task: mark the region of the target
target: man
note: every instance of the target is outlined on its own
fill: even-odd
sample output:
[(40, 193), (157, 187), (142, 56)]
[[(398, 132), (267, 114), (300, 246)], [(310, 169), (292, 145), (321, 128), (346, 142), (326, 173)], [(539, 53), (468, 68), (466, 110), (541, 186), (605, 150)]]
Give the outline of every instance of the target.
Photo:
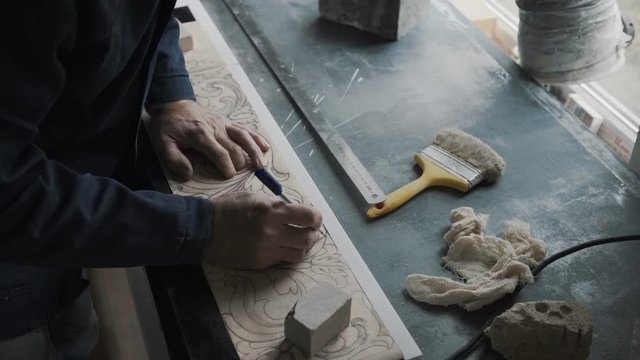
[(102, 267), (211, 262), (238, 268), (264, 268), (279, 262), (298, 262), (317, 239), (322, 216), (314, 209), (285, 203), (272, 196), (243, 193), (227, 195), (212, 201), (148, 191), (132, 191), (117, 180), (127, 179), (138, 161), (141, 112), (144, 106), (151, 113), (150, 136), (165, 167), (186, 180), (193, 170), (183, 151), (191, 149), (204, 153), (227, 178), (246, 167), (262, 167), (262, 155), (270, 146), (259, 134), (245, 130), (209, 113), (194, 102), (194, 96), (177, 43), (177, 23), (171, 16), (175, 0), (117, 1), (26, 1), (8, 1), (0, 14), (3, 50), (0, 56), (0, 262), (0, 359), (85, 359), (95, 340), (95, 328), (90, 319), (92, 312), (85, 282), (79, 275), (82, 267)]

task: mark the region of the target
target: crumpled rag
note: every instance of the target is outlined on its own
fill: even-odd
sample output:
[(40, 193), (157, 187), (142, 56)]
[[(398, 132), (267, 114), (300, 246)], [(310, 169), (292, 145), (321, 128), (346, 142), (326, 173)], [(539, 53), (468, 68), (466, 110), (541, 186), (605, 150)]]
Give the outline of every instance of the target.
[(482, 214), (475, 214), (471, 207), (461, 207), (452, 210), (450, 220), (452, 224), (451, 229), (445, 234), (444, 239), (449, 247), (447, 253), (443, 258), (445, 267), (457, 274), (462, 279), (458, 281), (443, 277), (415, 274), (409, 275), (406, 280), (406, 288), (410, 296), (419, 301), (435, 305), (458, 305), (468, 311), (476, 310), (501, 298), (506, 294), (514, 291), (518, 283), (531, 283), (535, 280), (530, 270), (543, 260), (546, 254), (546, 242), (532, 237), (529, 224), (517, 219), (506, 221), (506, 231), (499, 237), (483, 234), (489, 216)]

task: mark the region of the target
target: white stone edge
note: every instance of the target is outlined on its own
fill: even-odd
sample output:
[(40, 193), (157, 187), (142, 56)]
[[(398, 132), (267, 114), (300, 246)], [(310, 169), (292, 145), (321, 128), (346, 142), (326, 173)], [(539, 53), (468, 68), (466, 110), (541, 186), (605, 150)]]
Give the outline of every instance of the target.
[(217, 51), (226, 62), (233, 77), (237, 81), (268, 133), (270, 139), (277, 144), (277, 149), (286, 159), (299, 184), (315, 206), (322, 212), (324, 223), (340, 252), (348, 263), (353, 273), (370, 302), (398, 345), (405, 359), (422, 359), (422, 353), (415, 341), (405, 326), (348, 236), (283, 133), (251, 82), (241, 67), (218, 29), (199, 0), (178, 0), (176, 6), (188, 6), (193, 15), (215, 46)]

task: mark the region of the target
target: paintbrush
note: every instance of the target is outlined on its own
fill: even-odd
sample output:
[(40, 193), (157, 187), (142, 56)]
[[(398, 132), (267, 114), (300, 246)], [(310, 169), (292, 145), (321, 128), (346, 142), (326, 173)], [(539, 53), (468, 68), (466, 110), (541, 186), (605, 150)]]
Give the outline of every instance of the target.
[(444, 129), (439, 132), (431, 145), (415, 155), (415, 161), (421, 168), (423, 172), (419, 178), (388, 195), (384, 201), (370, 208), (367, 212), (368, 218), (375, 218), (385, 215), (401, 206), (415, 196), (427, 188), (437, 186), (449, 187), (464, 192), (468, 191), (483, 180), (494, 182), (504, 171), (505, 163), (501, 156), (479, 139), (458, 129)]

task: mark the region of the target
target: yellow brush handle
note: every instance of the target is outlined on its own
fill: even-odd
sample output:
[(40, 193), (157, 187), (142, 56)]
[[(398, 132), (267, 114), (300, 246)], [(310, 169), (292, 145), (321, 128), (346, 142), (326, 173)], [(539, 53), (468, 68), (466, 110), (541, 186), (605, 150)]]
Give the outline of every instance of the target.
[(453, 188), (466, 193), (469, 189), (467, 183), (456, 176), (453, 175), (439, 166), (431, 162), (418, 153), (414, 158), (418, 164), (423, 169), (423, 173), (419, 178), (389, 194), (385, 200), (381, 208), (374, 206), (367, 211), (368, 218), (376, 218), (385, 215), (401, 206), (415, 196), (427, 188), (435, 186), (443, 186)]

